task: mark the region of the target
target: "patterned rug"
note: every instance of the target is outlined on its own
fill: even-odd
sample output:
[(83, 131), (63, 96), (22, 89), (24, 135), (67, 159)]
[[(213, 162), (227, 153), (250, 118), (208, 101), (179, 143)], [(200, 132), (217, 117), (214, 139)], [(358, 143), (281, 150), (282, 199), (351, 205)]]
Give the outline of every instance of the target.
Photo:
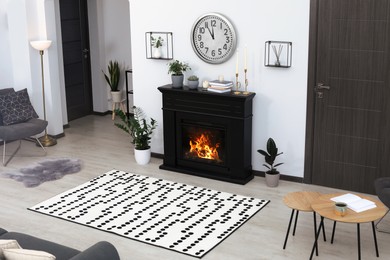
[(260, 210), (269, 203), (269, 200), (257, 199), (188, 185), (115, 170), (112, 170), (81, 185), (29, 208), (31, 210), (119, 235), (200, 258), (220, 243)]

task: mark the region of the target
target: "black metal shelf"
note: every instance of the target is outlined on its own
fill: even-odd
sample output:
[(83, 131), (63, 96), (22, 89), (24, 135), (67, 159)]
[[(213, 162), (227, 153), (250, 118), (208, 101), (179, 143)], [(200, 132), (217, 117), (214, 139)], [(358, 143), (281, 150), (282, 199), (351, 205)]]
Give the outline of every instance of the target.
[(125, 70), (125, 74), (126, 88), (126, 110), (127, 108), (126, 112), (128, 116), (130, 115), (129, 110), (130, 112), (129, 107), (129, 100), (128, 96), (129, 94), (133, 95), (133, 89), (129, 90), (129, 85), (128, 74), (132, 74), (132, 70)]

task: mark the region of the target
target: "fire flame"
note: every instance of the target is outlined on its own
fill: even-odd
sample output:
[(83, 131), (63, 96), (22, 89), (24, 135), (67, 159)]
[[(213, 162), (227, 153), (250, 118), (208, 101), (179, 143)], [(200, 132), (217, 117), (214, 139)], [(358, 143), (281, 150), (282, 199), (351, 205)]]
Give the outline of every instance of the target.
[(212, 147), (210, 140), (208, 136), (204, 134), (200, 134), (202, 135), (200, 136), (193, 141), (191, 140), (189, 141), (190, 147), (190, 153), (194, 154), (200, 158), (205, 159), (220, 161), (218, 152), (217, 150), (219, 146), (219, 143), (216, 144), (215, 147)]

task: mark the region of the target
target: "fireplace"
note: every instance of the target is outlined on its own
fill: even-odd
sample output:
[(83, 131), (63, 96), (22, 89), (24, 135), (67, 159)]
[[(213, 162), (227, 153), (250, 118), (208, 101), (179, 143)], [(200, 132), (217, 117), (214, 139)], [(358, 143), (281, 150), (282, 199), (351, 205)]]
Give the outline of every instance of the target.
[(251, 162), (252, 124), (252, 101), (255, 94), (243, 95), (235, 95), (231, 93), (218, 94), (200, 90), (189, 90), (185, 87), (180, 89), (175, 89), (168, 85), (157, 88), (163, 93), (163, 119), (164, 141), (164, 162), (159, 168), (236, 183), (245, 184), (253, 178)]

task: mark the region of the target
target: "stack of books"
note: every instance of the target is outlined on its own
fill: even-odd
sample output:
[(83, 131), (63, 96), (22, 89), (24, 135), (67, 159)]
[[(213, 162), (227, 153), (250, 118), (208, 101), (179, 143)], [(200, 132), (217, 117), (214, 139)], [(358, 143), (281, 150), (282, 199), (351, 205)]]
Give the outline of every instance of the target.
[(225, 93), (230, 92), (233, 86), (233, 82), (231, 81), (224, 81), (214, 80), (209, 82), (209, 86), (208, 91), (219, 93)]

